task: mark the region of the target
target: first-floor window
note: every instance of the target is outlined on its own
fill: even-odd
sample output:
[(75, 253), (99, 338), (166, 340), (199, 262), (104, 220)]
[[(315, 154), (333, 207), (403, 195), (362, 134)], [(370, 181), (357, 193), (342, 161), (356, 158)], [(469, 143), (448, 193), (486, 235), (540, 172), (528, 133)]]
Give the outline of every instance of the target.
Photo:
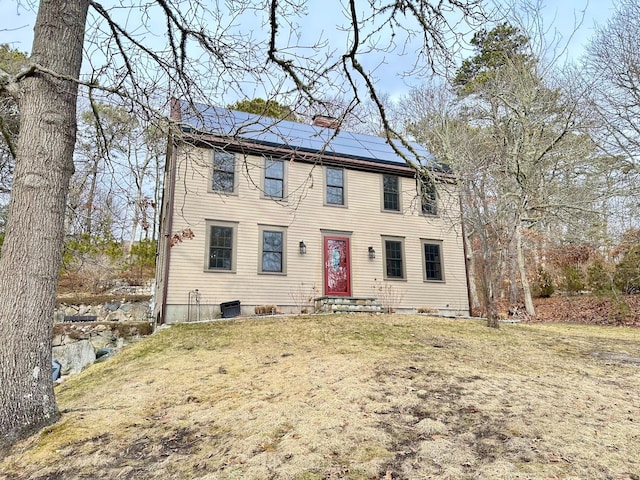
[(233, 268), (233, 260), (234, 230), (232, 226), (210, 225), (209, 249), (208, 268), (214, 270), (226, 270), (231, 271)]
[(262, 273), (286, 273), (286, 227), (260, 226), (260, 250), (259, 271)]
[(267, 272), (283, 272), (283, 236), (282, 232), (272, 231), (263, 231), (262, 271)]
[(423, 244), (423, 254), (425, 278), (426, 281), (441, 281), (444, 279), (443, 270), (441, 244), (439, 243), (432, 243), (424, 241)]
[(385, 239), (384, 242), (385, 266), (385, 279), (405, 279), (403, 252), (403, 243), (401, 239)]

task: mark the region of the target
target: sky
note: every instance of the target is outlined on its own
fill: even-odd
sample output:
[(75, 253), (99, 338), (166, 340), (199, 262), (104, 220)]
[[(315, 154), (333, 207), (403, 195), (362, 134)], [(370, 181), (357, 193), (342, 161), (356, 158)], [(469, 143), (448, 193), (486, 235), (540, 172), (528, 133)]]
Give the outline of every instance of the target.
[[(577, 61), (584, 52), (584, 47), (593, 33), (596, 25), (603, 25), (610, 18), (613, 11), (615, 0), (539, 0), (543, 7), (541, 11), (548, 37), (558, 35), (567, 40), (575, 28), (576, 23), (584, 11), (584, 19), (567, 46), (567, 56)], [(30, 50), (37, 0), (0, 0), (0, 43), (8, 43), (13, 47), (26, 52)], [(338, 31), (334, 26), (340, 18), (339, 10), (327, 7), (327, 0), (309, 0), (308, 15), (299, 19), (299, 27), (303, 40), (313, 43), (318, 35), (333, 42), (344, 43), (346, 39), (345, 34)], [(378, 88), (394, 98), (402, 95), (409, 87), (407, 80), (398, 78), (398, 72), (410, 70), (411, 62), (408, 57), (389, 54), (380, 57), (370, 56), (363, 62), (370, 68), (377, 66), (375, 74)], [(252, 25), (243, 20), (243, 28), (252, 29), (260, 34), (261, 27), (258, 21)], [(157, 25), (157, 38), (163, 38), (162, 25)], [(499, 5), (501, 0), (495, 0)]]

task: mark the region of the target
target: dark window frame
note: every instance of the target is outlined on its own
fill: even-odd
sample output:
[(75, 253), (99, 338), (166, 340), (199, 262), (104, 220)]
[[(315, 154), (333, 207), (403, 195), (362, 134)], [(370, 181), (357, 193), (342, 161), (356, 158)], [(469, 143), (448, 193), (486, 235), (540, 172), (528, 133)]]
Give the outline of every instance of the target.
[[(397, 212), (401, 212), (401, 191), (400, 187), (401, 181), (399, 176), (382, 174), (382, 207), (383, 211)], [(392, 186), (390, 189), (388, 184), (390, 180), (395, 180), (395, 190)]]
[(237, 246), (237, 223), (231, 222), (209, 220), (211, 221), (206, 221), (206, 238), (205, 271), (235, 273), (236, 268)]
[(435, 182), (432, 178), (422, 174), (418, 179), (418, 187), (420, 202), (420, 212), (424, 215), (434, 216), (438, 214), (438, 199), (437, 190)]
[(212, 161), (212, 175), (210, 183), (210, 188), (212, 192), (231, 194), (236, 193), (237, 189), (237, 162), (235, 154), (221, 149), (214, 149)]
[[(263, 195), (265, 198), (269, 198), (281, 200), (286, 197), (286, 164), (284, 160), (276, 158), (265, 156), (264, 161), (263, 190)], [(273, 170), (270, 171), (270, 167), (274, 165), (280, 165), (280, 176), (273, 176)], [(268, 190), (271, 188), (267, 186), (271, 184), (279, 184), (279, 195)]]
[[(258, 267), (258, 273), (272, 275), (286, 275), (287, 269), (287, 228), (285, 227), (268, 225), (259, 225), (259, 244)], [(265, 234), (276, 234), (280, 235), (280, 250), (270, 249), (265, 249)], [(280, 254), (280, 270), (265, 269), (265, 257), (274, 254)]]
[[(325, 167), (324, 178), (325, 176), (325, 205), (338, 206), (346, 206), (346, 172), (344, 168), (338, 167)], [(340, 183), (335, 183), (333, 179), (330, 179), (330, 171), (340, 172)], [(336, 201), (330, 200), (330, 191), (332, 196), (339, 193), (340, 201)]]
[(384, 272), (383, 278), (386, 280), (390, 280), (403, 281), (407, 279), (406, 272), (406, 268), (405, 241), (404, 237), (382, 236), (382, 244)]
[(443, 245), (441, 241), (429, 240), (421, 240), (423, 278), (425, 282), (436, 282), (440, 283), (445, 282), (445, 271), (443, 249)]

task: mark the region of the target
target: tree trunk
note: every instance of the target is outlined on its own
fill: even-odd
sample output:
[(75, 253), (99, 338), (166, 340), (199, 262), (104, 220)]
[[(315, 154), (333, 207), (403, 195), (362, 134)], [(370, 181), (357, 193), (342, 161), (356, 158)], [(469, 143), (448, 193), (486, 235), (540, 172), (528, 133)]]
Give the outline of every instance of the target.
[(89, 174), (91, 178), (91, 182), (87, 200), (86, 205), (86, 214), (84, 230), (90, 239), (93, 232), (92, 218), (93, 220), (93, 212), (97, 183), (98, 166), (100, 160), (100, 156), (96, 155), (93, 160), (93, 164), (91, 170)]
[(472, 243), (465, 233), (463, 235), (463, 241), (465, 246), (466, 256), (465, 260), (467, 267), (467, 280), (468, 284), (470, 305), (469, 304), (470, 315), (475, 316), (480, 308), (480, 302), (478, 296), (476, 277), (476, 267), (475, 263), (476, 261), (472, 247)]
[(138, 225), (140, 221), (140, 212), (141, 208), (140, 206), (142, 203), (141, 193), (139, 190), (133, 205), (134, 210), (131, 225), (130, 238), (130, 242), (124, 242), (125, 248), (125, 253), (128, 260), (131, 260), (131, 251), (136, 238), (138, 229)]
[[(498, 260), (497, 260), (489, 242), (486, 237), (481, 239), (483, 254), (482, 278), (481, 287), (482, 295), (487, 317), (487, 326), (493, 328), (499, 328), (499, 319), (498, 308), (495, 297), (496, 273)], [(485, 231), (482, 235), (486, 235)]]
[[(0, 337), (3, 343), (0, 365), (0, 452), (16, 441), (57, 420), (58, 413), (53, 390), (51, 356), (51, 335), (64, 229), (65, 207), (70, 178), (73, 172), (73, 152), (76, 134), (76, 104), (78, 85), (73, 81), (57, 79), (46, 73), (38, 71), (22, 79), (20, 99), (20, 132), (14, 178), (0, 268), (3, 275), (0, 281)], [(85, 0), (41, 0), (34, 32), (32, 62), (67, 78), (78, 78), (82, 59), (85, 22), (89, 3)]]
[(499, 328), (499, 317), (497, 305), (494, 296), (494, 289), (492, 285), (493, 282), (490, 279), (486, 278), (483, 282), (482, 287), (487, 316), (487, 326), (493, 328)]
[(152, 241), (156, 243), (157, 237), (157, 230), (159, 229), (160, 217), (160, 206), (162, 201), (163, 191), (162, 187), (164, 179), (164, 165), (161, 165), (158, 155), (155, 158), (155, 186), (154, 193), (153, 216), (153, 224), (151, 229), (152, 233)]
[(519, 225), (515, 229), (517, 256), (517, 262), (519, 270), (525, 304), (525, 308), (528, 315), (535, 316), (535, 310), (532, 299), (531, 291), (527, 275), (522, 244), (522, 235), (521, 226)]
[(519, 267), (517, 255), (517, 245), (514, 245), (514, 242), (510, 242), (509, 246), (508, 261), (509, 283), (509, 306), (514, 306), (519, 304), (520, 300), (519, 290), (517, 278), (518, 277)]

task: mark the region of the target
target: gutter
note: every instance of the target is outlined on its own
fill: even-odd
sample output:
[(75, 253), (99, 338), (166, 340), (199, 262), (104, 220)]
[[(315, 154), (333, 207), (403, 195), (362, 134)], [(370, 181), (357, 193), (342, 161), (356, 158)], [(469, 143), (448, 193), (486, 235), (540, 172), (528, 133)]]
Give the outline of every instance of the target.
[[(310, 152), (303, 150), (288, 148), (284, 146), (268, 145), (255, 142), (249, 142), (245, 140), (232, 137), (222, 137), (205, 133), (182, 132), (181, 137), (183, 141), (198, 146), (209, 148), (218, 146), (229, 151), (236, 151), (243, 154), (250, 154), (259, 155), (276, 153), (284, 159), (328, 166), (352, 167), (352, 169), (377, 173), (394, 174), (405, 177), (415, 177), (416, 170), (406, 163), (387, 162), (355, 157), (340, 156), (327, 151), (321, 152)], [(433, 171), (440, 180), (447, 181), (452, 177), (449, 173), (438, 170)]]

